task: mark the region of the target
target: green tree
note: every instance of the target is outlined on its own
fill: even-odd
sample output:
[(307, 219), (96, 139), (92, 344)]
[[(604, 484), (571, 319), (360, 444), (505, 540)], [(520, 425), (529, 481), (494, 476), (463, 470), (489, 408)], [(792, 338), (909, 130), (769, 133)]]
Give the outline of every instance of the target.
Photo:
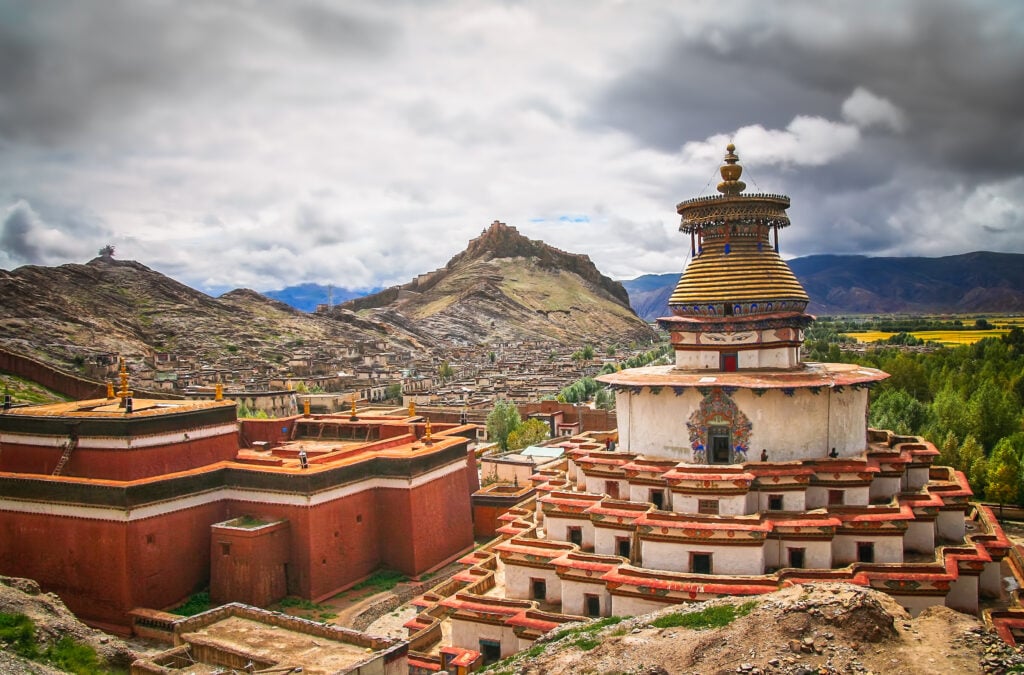
[(402, 384), (398, 382), (393, 383), (389, 384), (386, 390), (386, 395), (388, 399), (393, 400), (401, 400), (403, 392), (402, 388)]
[(499, 400), (486, 418), (486, 426), (489, 438), (498, 444), (502, 451), (507, 451), (508, 436), (521, 425), (522, 421), (518, 410), (514, 403), (504, 400)]
[(583, 348), (581, 352), (582, 357), (584, 360), (588, 360), (593, 359), (595, 355), (595, 351), (593, 346), (587, 343)]
[(446, 359), (440, 365), (438, 368), (438, 375), (442, 382), (442, 383), (455, 376), (455, 372), (454, 369)]
[(950, 430), (939, 448), (940, 454), (936, 462), (938, 465), (956, 467), (959, 463), (959, 442), (955, 434)]
[(611, 410), (615, 409), (615, 394), (610, 388), (602, 388), (597, 391), (595, 395), (595, 407), (600, 409)]
[(1004, 503), (1018, 503), (1021, 486), (1021, 465), (1020, 456), (1011, 439), (1005, 438), (999, 441), (994, 449), (988, 464), (987, 477), (987, 484), (985, 494), (986, 499), (998, 502), (1001, 508)]
[(922, 427), (928, 418), (928, 410), (926, 406), (902, 389), (889, 389), (882, 392), (871, 404), (869, 420), (872, 427), (882, 429), (889, 429), (898, 434), (905, 435), (920, 433)]
[(981, 445), (974, 436), (967, 436), (960, 448), (959, 453), (959, 462), (953, 467), (964, 472), (967, 476), (976, 492), (981, 495), (980, 486), (975, 483), (975, 477), (970, 475), (976, 464), (984, 459), (984, 451)]
[(527, 420), (509, 434), (507, 440), (507, 450), (518, 450), (538, 443), (549, 437), (549, 428), (547, 424), (539, 419), (532, 418)]

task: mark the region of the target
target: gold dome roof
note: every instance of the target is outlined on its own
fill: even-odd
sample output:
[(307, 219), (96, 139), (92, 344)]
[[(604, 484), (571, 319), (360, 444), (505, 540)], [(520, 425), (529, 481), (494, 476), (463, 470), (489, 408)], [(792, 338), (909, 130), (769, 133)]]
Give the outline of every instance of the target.
[[(676, 206), (682, 218), (680, 230), (692, 235), (694, 258), (681, 277), (668, 303), (676, 314), (705, 316), (750, 315), (803, 311), (809, 301), (808, 295), (776, 250), (778, 229), (790, 225), (786, 210), (790, 204), (788, 196), (773, 194), (744, 194), (745, 184), (739, 180), (742, 170), (733, 145), (729, 144), (721, 172), (723, 180), (718, 186), (719, 195), (688, 200)], [(769, 240), (774, 230), (776, 246)]]

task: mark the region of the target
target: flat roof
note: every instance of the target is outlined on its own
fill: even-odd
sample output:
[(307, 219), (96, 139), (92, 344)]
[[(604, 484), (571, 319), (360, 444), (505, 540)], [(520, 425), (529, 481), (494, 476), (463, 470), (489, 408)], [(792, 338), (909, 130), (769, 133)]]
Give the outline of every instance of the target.
[(320, 635), (315, 635), (236, 616), (230, 616), (193, 632), (182, 634), (184, 641), (211, 645), (231, 651), (243, 653), (264, 661), (271, 661), (282, 666), (301, 666), (306, 674), (325, 674), (343, 672), (355, 665), (366, 660), (373, 652), (364, 647)]
[(847, 363), (821, 363), (807, 362), (802, 368), (791, 370), (741, 370), (733, 372), (725, 372), (714, 370), (683, 370), (671, 365), (636, 368), (598, 376), (596, 380), (610, 385), (641, 387), (733, 387), (753, 389), (832, 387), (871, 383), (888, 378), (889, 374), (877, 369)]
[(121, 404), (121, 399), (96, 399), (17, 407), (3, 412), (1, 416), (11, 416), (36, 418), (45, 417), (58, 417), (84, 419), (116, 419), (148, 417), (236, 406), (236, 401), (226, 399), (221, 401), (205, 400), (163, 399), (145, 399), (133, 397), (133, 413), (127, 414)]

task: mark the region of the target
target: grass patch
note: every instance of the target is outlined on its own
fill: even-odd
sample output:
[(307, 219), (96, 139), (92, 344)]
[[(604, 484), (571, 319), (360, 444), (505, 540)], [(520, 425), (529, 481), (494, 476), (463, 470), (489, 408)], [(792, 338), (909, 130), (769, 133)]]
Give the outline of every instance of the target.
[(80, 675), (103, 675), (110, 671), (102, 666), (94, 649), (88, 645), (77, 642), (65, 635), (56, 643), (46, 650), (45, 659), (60, 669)]
[(15, 654), (29, 659), (36, 658), (39, 654), (35, 639), (35, 626), (31, 619), (23, 614), (0, 613), (0, 642), (5, 650), (9, 650)]
[(665, 628), (682, 627), (697, 630), (727, 626), (736, 619), (749, 614), (757, 605), (757, 601), (749, 601), (737, 607), (729, 604), (713, 606), (694, 612), (679, 612), (665, 615), (653, 621), (650, 625), (657, 628)]
[(581, 626), (560, 631), (551, 637), (550, 643), (569, 636), (588, 634), (594, 633), (606, 627), (616, 625), (623, 621), (624, 617), (613, 616), (603, 618)]
[(277, 602), (277, 607), (283, 609), (300, 609), (312, 611), (318, 611), (329, 610), (329, 607), (313, 602), (309, 600), (293, 596), (288, 596)]
[(409, 580), (406, 576), (395, 570), (383, 569), (375, 572), (369, 577), (353, 586), (351, 590), (355, 591), (367, 589), (375, 593), (388, 591), (394, 588), (397, 584)]
[(181, 605), (168, 611), (170, 613), (182, 616), (192, 616), (211, 609), (211, 602), (209, 594), (206, 590), (192, 595)]

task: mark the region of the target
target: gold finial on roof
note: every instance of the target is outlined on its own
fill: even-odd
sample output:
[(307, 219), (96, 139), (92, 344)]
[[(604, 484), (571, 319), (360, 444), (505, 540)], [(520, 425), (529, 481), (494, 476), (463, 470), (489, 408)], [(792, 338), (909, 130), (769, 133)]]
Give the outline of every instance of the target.
[(728, 195), (734, 195), (738, 194), (744, 190), (746, 186), (744, 182), (739, 180), (742, 173), (742, 166), (738, 164), (738, 157), (735, 153), (735, 145), (730, 142), (727, 146), (727, 152), (724, 158), (724, 164), (720, 167), (720, 171), (723, 181), (717, 185), (717, 190), (723, 194)]
[(120, 361), (120, 369), (119, 373), (120, 383), (120, 389), (117, 395), (122, 401), (133, 396), (133, 392), (128, 387), (129, 374), (124, 357), (119, 357)]
[(432, 440), (432, 436), (431, 421), (427, 417), (425, 427), (425, 443), (430, 446), (433, 442)]
[(108, 380), (106, 383), (107, 390), (106, 399), (112, 399), (116, 398), (114, 388), (113, 382)]
[(215, 386), (215, 401), (223, 401), (223, 384), (218, 382)]
[(353, 391), (351, 402), (351, 412), (349, 420), (352, 421), (357, 421), (358, 419), (356, 408), (356, 395)]
[(408, 412), (408, 415), (411, 417), (416, 415), (416, 409), (415, 400), (410, 400)]

